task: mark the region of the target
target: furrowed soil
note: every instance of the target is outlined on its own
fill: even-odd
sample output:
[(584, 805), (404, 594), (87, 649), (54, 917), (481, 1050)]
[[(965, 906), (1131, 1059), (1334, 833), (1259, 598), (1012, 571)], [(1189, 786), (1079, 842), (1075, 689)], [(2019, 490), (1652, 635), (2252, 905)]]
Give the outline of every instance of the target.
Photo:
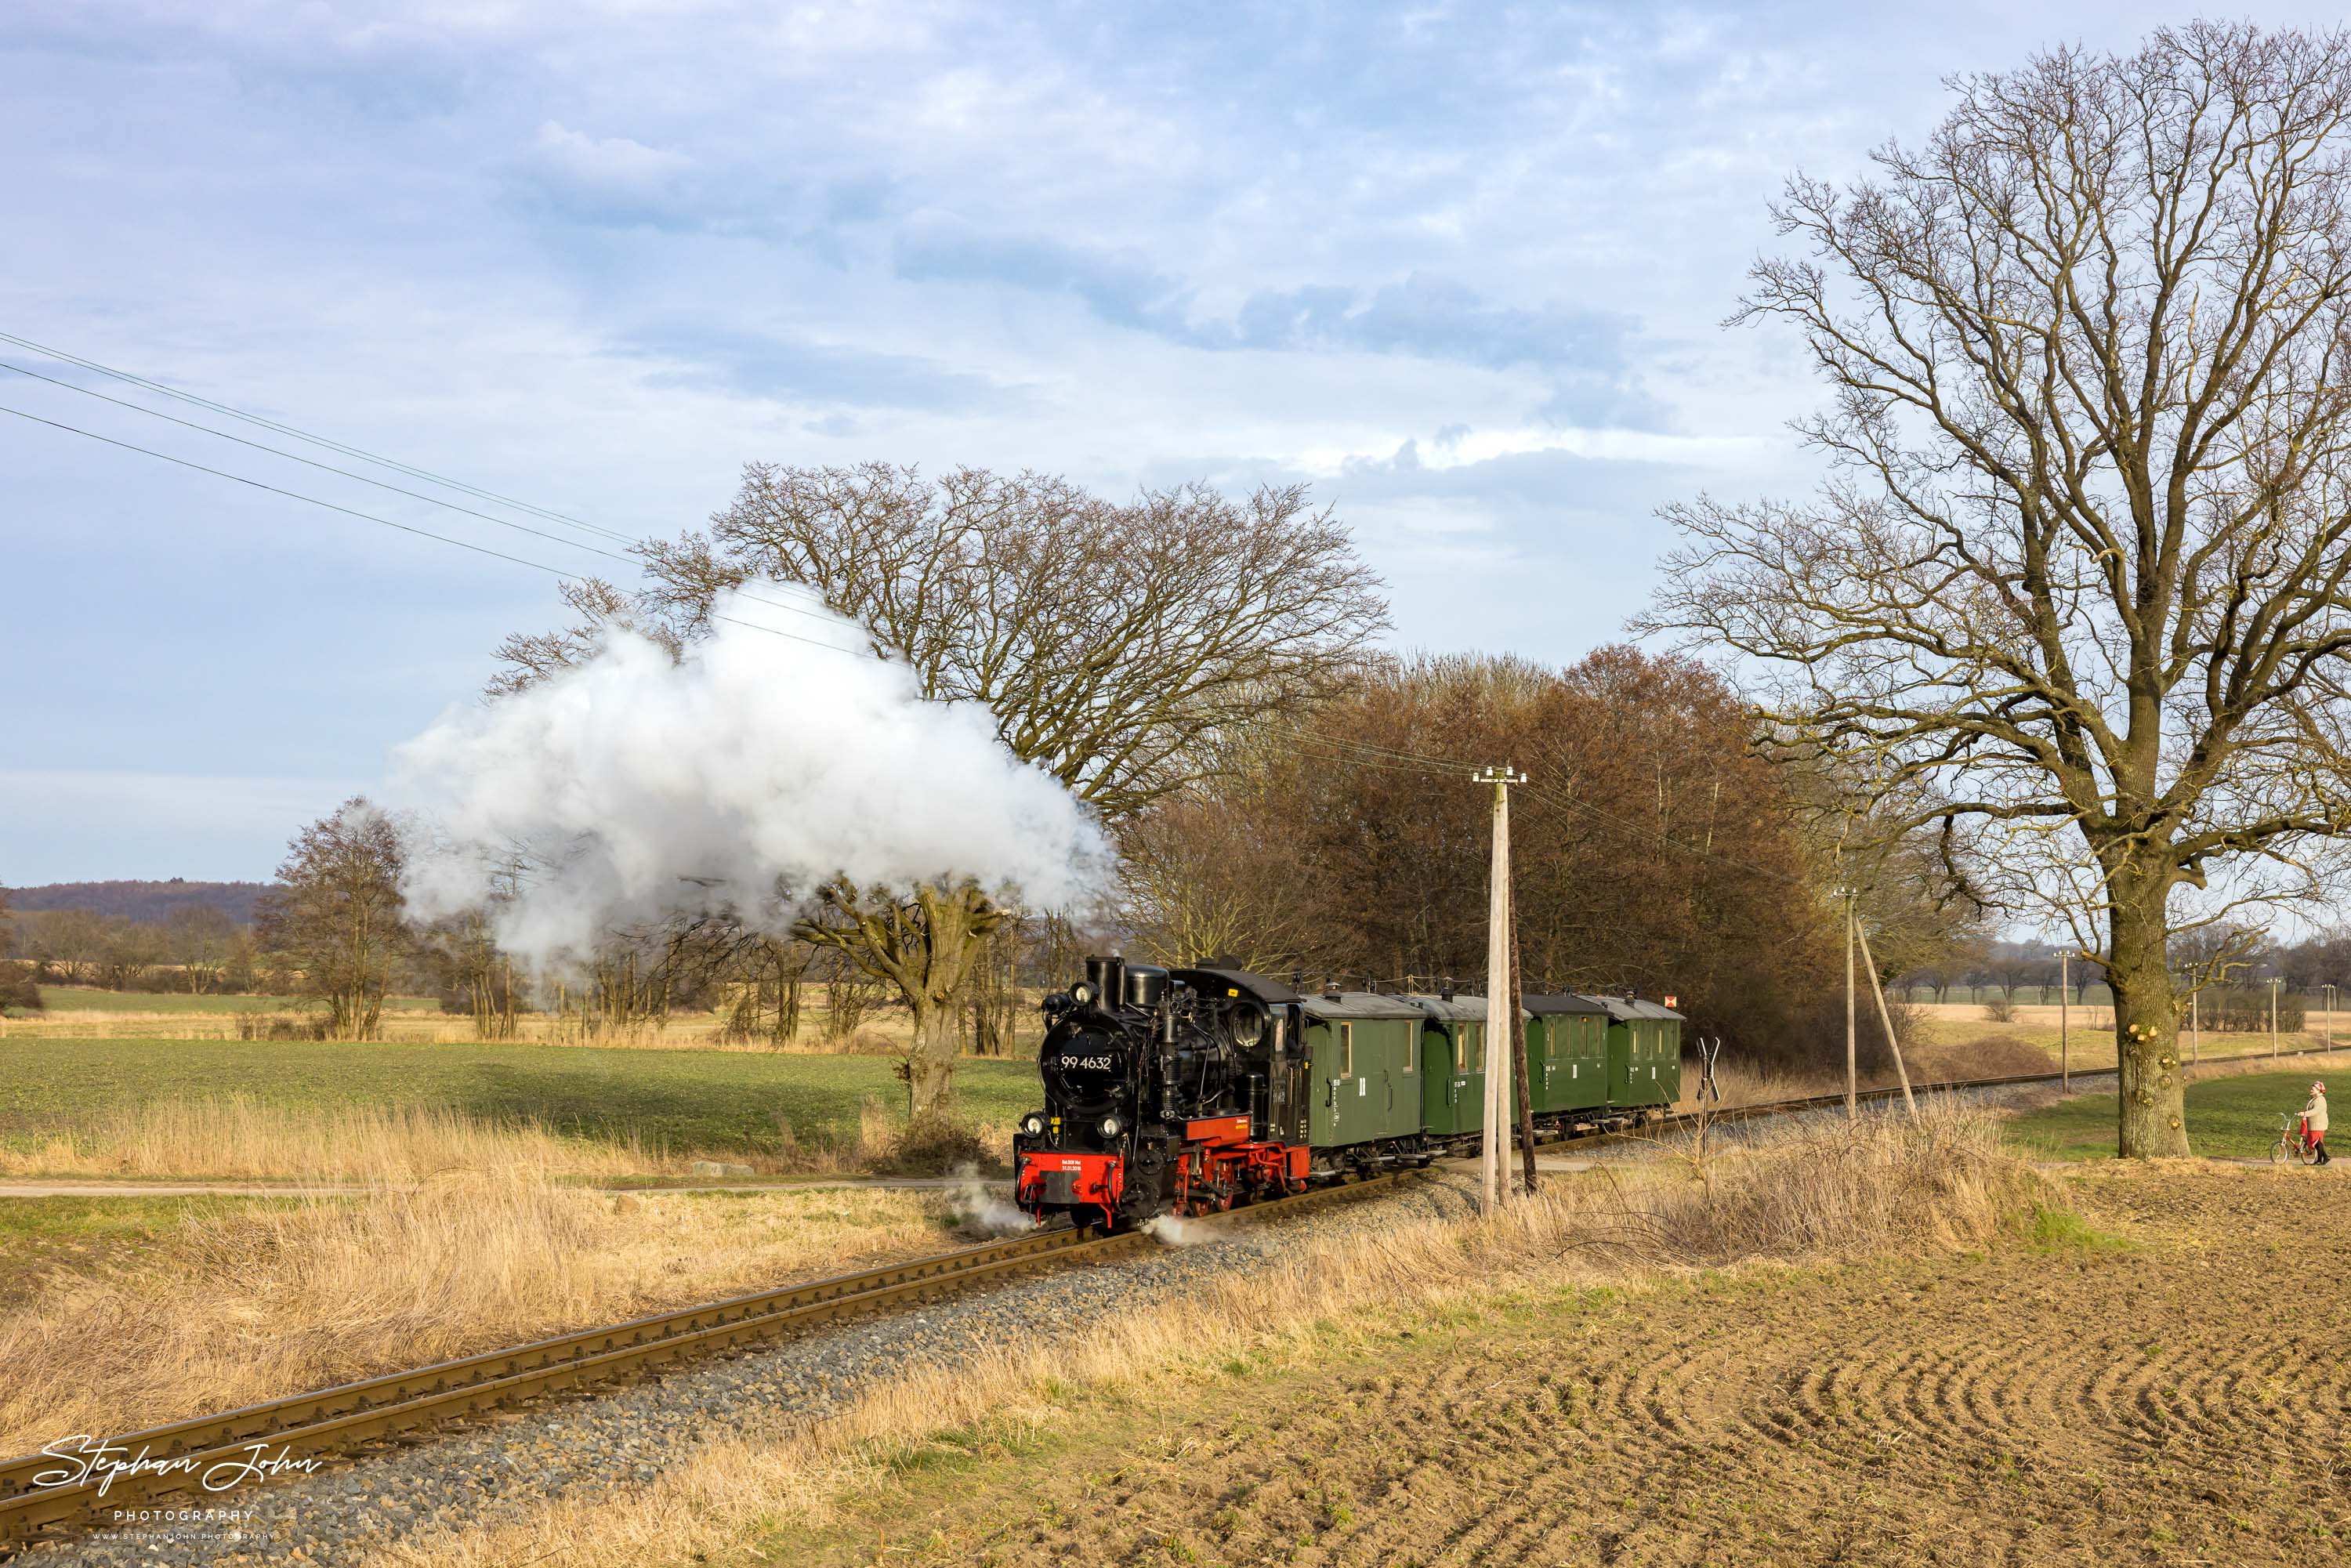
[(1510, 1296), (1488, 1312), (1397, 1324), (1371, 1347), (1334, 1340), (1330, 1359), (1266, 1375), (1241, 1364), (1174, 1398), (1077, 1402), (1068, 1425), (1016, 1452), (937, 1443), (905, 1460), (893, 1485), (816, 1533), (770, 1537), (759, 1560), (818, 1563), (1781, 1564), (2305, 1563), (2344, 1561), (2351, 1539), (2350, 1189), (2330, 1171), (2244, 1171), (2180, 1163), (2068, 1181), (2083, 1218), (2044, 1211), (2037, 1237), (1964, 1258), (1710, 1274), (1627, 1294), (1565, 1290)]

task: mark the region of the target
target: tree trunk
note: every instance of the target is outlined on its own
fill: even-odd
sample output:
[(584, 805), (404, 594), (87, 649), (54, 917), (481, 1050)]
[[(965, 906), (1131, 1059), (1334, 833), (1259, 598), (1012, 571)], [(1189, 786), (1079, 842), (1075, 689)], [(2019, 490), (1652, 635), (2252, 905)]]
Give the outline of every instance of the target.
[(908, 1063), (911, 1122), (918, 1124), (945, 1117), (953, 1101), (953, 1074), (957, 1051), (956, 1007), (934, 1003), (925, 998), (914, 999), (914, 1042)]
[(908, 941), (900, 969), (917, 982), (900, 985), (914, 1015), (914, 1035), (909, 1063), (912, 1116), (917, 1123), (946, 1114), (952, 1099), (952, 1081), (958, 1052), (957, 1008), (966, 977), (987, 936), (1000, 917), (978, 886), (943, 887), (926, 883), (916, 889), (915, 899), (922, 915), (919, 931)]
[(2168, 901), (2171, 881), (2168, 869), (2129, 864), (2110, 875), (2110, 954), (2106, 976), (2113, 996), (2119, 1071), (2117, 1155), (2126, 1158), (2186, 1156), (2189, 1151), (2185, 1129), (2184, 1086), (2178, 1050), (2179, 1018), (2168, 958)]

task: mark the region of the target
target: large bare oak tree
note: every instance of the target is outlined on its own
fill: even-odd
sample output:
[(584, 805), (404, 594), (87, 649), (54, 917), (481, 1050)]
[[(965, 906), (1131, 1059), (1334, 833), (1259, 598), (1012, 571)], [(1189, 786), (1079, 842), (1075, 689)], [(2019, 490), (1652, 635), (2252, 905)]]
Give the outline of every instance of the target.
[[(1211, 764), (1218, 738), (1259, 717), (1314, 701), (1332, 690), (1386, 621), (1379, 582), (1356, 555), (1348, 531), (1300, 487), (1266, 487), (1238, 500), (1200, 484), (1110, 501), (1058, 477), (960, 468), (935, 477), (880, 462), (850, 468), (795, 468), (753, 463), (734, 502), (703, 531), (643, 547), (652, 586), (633, 596), (595, 585), (565, 596), (584, 623), (549, 637), (509, 640), (501, 689), (515, 689), (578, 660), (613, 622), (663, 630), (681, 650), (707, 631), (721, 596), (739, 588), (769, 604), (752, 612), (787, 631), (798, 623), (774, 607), (797, 591), (863, 629), (869, 653), (906, 666), (930, 699), (986, 706), (1008, 750), (1054, 777), (1111, 824), (1186, 784)], [(867, 888), (837, 879), (817, 889), (799, 936), (833, 948), (898, 992), (913, 1012), (912, 1103), (917, 1120), (937, 1112), (950, 1094), (956, 1055), (955, 1003), (983, 943), (1009, 915), (976, 883)]]
[(2074, 916), (2113, 987), (2122, 1074), (2117, 1149), (2126, 1156), (2187, 1153), (2169, 933), (2230, 902), (2308, 892), (2329, 844), (2350, 822), (2341, 701), (2351, 634), (2351, 211), (2346, 211), (2351, 40), (2201, 23), (2156, 34), (2126, 57), (2060, 49), (2011, 72), (1955, 78), (1953, 107), (1923, 148), (1883, 147), (1870, 176), (1841, 188), (1797, 176), (1774, 213), (1802, 254), (1761, 261), (1738, 319), (1793, 322), (1834, 394), (1827, 411), (1798, 426), (1834, 465), (1823, 489), (1805, 504), (1698, 502), (1669, 510), (1684, 536), (1649, 625), (1683, 630), (1782, 673), (1769, 711), (1780, 745), (1821, 754), (1992, 845), (2030, 892)]

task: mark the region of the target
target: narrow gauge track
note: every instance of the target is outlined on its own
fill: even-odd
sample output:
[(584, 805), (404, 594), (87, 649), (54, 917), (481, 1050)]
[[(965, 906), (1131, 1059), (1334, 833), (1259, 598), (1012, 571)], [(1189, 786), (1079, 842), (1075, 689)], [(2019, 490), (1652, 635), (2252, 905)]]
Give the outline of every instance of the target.
[[(2113, 1078), (2119, 1072), (2116, 1066), (2078, 1070), (1932, 1082), (1913, 1082), (1913, 1095), (1944, 1092), (2061, 1084), (2070, 1080)], [(1842, 1108), (1847, 1096), (1840, 1092), (1712, 1109), (1707, 1113), (1717, 1124)], [(1569, 1137), (1559, 1141), (1584, 1143), (1652, 1136), (1659, 1133), (1697, 1127), (1701, 1117), (1697, 1112), (1671, 1112), (1633, 1126)], [(2216, 1064), (2260, 1061), (2283, 1061), (2298, 1057), (2326, 1055), (2351, 1049), (2350, 1045), (2300, 1048), (2266, 1056), (2257, 1054), (2216, 1058)], [(1859, 1104), (1878, 1104), (1900, 1100), (1905, 1091), (1898, 1086), (1859, 1090), (1854, 1098)], [(2183, 1063), (2192, 1071), (2199, 1063)]]
[[(614, 1381), (683, 1357), (713, 1353), (1062, 1263), (1105, 1261), (1159, 1245), (1141, 1231), (1108, 1235), (1062, 1228), (552, 1338), (111, 1437), (104, 1447), (116, 1466), (148, 1461), (138, 1469), (74, 1476), (79, 1461), (43, 1453), (0, 1462), (0, 1560), (118, 1510), (141, 1508), (177, 1493), (195, 1493), (207, 1504), (258, 1479), (255, 1461), (342, 1457), (381, 1439), (412, 1434), (555, 1390)], [(1213, 1221), (1286, 1215), (1385, 1188), (1413, 1173), (1400, 1171), (1231, 1210)]]
[[(109, 1438), (107, 1449), (121, 1465), (143, 1458), (153, 1467), (115, 1473), (101, 1496), (99, 1476), (42, 1486), (37, 1479), (73, 1470), (73, 1460), (40, 1454), (0, 1462), (0, 1560), (113, 1511), (193, 1490), (214, 1499), (252, 1481), (254, 1459), (344, 1457), (373, 1441), (418, 1432), (545, 1393), (620, 1379), (687, 1355), (713, 1353), (1059, 1263), (1105, 1261), (1157, 1245), (1136, 1231), (1107, 1236), (1065, 1228), (643, 1318)], [(1286, 1214), (1385, 1188), (1415, 1173), (1398, 1171), (1210, 1216), (1211, 1222)], [(1709, 1114), (1727, 1123), (1836, 1109), (1845, 1096), (1836, 1093), (1721, 1108)], [(2055, 1084), (2065, 1075), (2051, 1072), (1915, 1084), (1917, 1093)], [(1639, 1126), (1552, 1141), (1592, 1144), (1696, 1126), (1698, 1115), (1684, 1111), (1654, 1118)], [(1860, 1090), (1855, 1100), (1874, 1105), (1900, 1098), (1899, 1087)], [(2113, 1077), (2117, 1069), (2102, 1067), (2071, 1073), (2076, 1080)], [(2322, 1047), (2281, 1052), (2275, 1060), (2329, 1053)], [(228, 1484), (207, 1488), (207, 1474)]]

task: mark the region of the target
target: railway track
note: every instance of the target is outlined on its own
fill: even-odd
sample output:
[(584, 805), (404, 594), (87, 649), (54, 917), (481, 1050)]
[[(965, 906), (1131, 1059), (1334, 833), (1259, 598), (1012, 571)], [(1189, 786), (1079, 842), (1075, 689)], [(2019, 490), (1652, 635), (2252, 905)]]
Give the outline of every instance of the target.
[[(208, 1503), (264, 1479), (284, 1461), (330, 1460), (551, 1392), (617, 1381), (684, 1357), (712, 1354), (1050, 1266), (1112, 1260), (1157, 1245), (1148, 1235), (1056, 1229), (646, 1317), (110, 1437), (99, 1451), (116, 1467), (91, 1469), (77, 1458), (44, 1453), (0, 1462), (0, 1560), (119, 1510), (136, 1510), (191, 1491)], [(1411, 1176), (1398, 1171), (1212, 1216), (1210, 1222), (1246, 1222), (1367, 1195)], [(1837, 1109), (1846, 1098), (1839, 1092), (1713, 1111), (1718, 1124)], [(2051, 1072), (1914, 1085), (1922, 1093), (2059, 1083), (2064, 1075)], [(1695, 1126), (1695, 1113), (1673, 1113), (1635, 1128), (1599, 1133), (1561, 1141), (1586, 1144)], [(1876, 1104), (1900, 1098), (1900, 1088), (1861, 1090), (1857, 1102)], [(2074, 1071), (2074, 1079), (2113, 1077), (2116, 1068)], [(2280, 1059), (2326, 1053), (2320, 1048), (2280, 1053)]]
[[(0, 1462), (0, 1560), (120, 1511), (153, 1507), (182, 1493), (206, 1507), (302, 1459), (330, 1460), (553, 1391), (615, 1382), (684, 1357), (716, 1353), (1050, 1266), (1102, 1262), (1159, 1245), (1139, 1231), (1107, 1236), (1064, 1228), (651, 1316), (110, 1437), (100, 1450), (109, 1465), (91, 1468), (84, 1459), (44, 1453)], [(1210, 1220), (1245, 1222), (1369, 1195), (1412, 1174), (1396, 1172), (1232, 1210)]]
[[(2062, 1084), (2071, 1081), (2115, 1078), (2119, 1068), (2099, 1068), (1931, 1082), (1913, 1082), (1913, 1095), (1956, 1092)], [(1847, 1097), (1841, 1092), (1713, 1109), (1709, 1113), (1716, 1124), (1842, 1108)], [(1564, 1141), (1587, 1143), (1596, 1138), (1623, 1138), (1697, 1126), (1699, 1117), (1695, 1112), (1676, 1112), (1653, 1119), (1638, 1129), (1625, 1129)], [(2216, 1064), (2259, 1061), (2284, 1061), (2293, 1058), (2331, 1054), (2343, 1048), (2324, 1046), (2280, 1051), (2274, 1057), (2236, 1056), (2216, 1058)], [(1897, 1086), (1859, 1090), (1854, 1097), (1859, 1104), (1879, 1104), (1901, 1100), (1904, 1091)], [(2191, 1072), (2199, 1063), (2188, 1063)]]

